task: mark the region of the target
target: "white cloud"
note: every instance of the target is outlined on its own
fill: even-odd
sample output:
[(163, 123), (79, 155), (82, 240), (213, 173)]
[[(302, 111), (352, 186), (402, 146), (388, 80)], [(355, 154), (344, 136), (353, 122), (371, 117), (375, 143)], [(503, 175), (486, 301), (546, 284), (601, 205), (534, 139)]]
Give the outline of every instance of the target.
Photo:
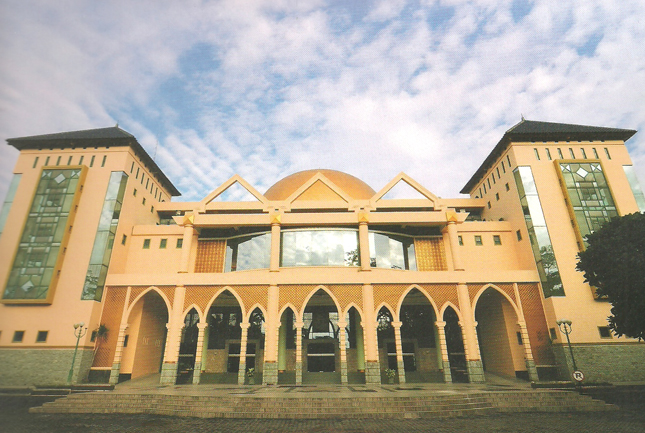
[[(19, 136), (112, 125), (117, 121), (152, 153), (158, 144), (156, 161), (189, 200), (198, 200), (237, 172), (262, 192), (280, 178), (297, 170), (317, 167), (344, 170), (362, 179), (377, 190), (403, 170), (440, 196), (455, 196), (498, 140), (523, 114), (530, 119), (641, 129), (645, 123), (645, 31), (641, 22), (645, 6), (639, 1), (566, 3), (535, 0), (528, 14), (515, 24), (510, 7), (497, 1), (440, 1), (416, 6), (405, 1), (349, 2), (257, 1), (181, 2), (159, 1), (125, 2), (38, 2), (5, 0), (0, 8), (0, 139)], [(0, 145), (0, 197), (4, 196), (17, 151)], [(645, 137), (638, 134), (628, 142), (641, 181), (645, 186)], [(213, 49), (207, 60), (186, 56), (198, 43)], [(595, 51), (578, 54), (594, 36), (599, 41)], [(170, 79), (178, 95), (164, 93)]]

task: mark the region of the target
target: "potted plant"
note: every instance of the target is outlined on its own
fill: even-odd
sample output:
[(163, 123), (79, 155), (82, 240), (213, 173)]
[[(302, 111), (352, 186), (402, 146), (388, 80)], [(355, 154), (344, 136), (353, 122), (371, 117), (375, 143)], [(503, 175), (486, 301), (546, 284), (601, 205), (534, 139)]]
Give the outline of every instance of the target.
[(248, 379), (248, 384), (250, 385), (254, 385), (255, 383), (254, 372), (255, 372), (254, 368), (250, 368), (246, 371), (246, 375)]
[(388, 379), (388, 383), (390, 384), (394, 384), (394, 380), (396, 375), (396, 370), (387, 368), (386, 370), (385, 368), (385, 373)]

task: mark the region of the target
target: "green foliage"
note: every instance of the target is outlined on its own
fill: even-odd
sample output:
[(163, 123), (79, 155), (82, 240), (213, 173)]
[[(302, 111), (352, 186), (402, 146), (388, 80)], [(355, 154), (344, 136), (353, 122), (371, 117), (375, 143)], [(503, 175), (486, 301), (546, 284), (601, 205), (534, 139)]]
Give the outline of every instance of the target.
[(588, 248), (578, 255), (579, 260), (576, 269), (584, 273), (585, 281), (597, 288), (597, 295), (612, 304), (609, 326), (618, 337), (623, 335), (645, 340), (645, 214), (635, 213), (612, 219), (601, 228), (587, 237)]

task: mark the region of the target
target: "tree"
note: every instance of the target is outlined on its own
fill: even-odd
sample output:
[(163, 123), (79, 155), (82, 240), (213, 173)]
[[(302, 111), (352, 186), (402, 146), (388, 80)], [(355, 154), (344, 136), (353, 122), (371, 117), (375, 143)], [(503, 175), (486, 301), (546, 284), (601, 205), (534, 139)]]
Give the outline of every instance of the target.
[(623, 335), (641, 340), (645, 338), (645, 214), (636, 213), (612, 219), (586, 238), (587, 248), (577, 256), (579, 260), (576, 269), (584, 273), (585, 281), (595, 288), (598, 296), (609, 301), (612, 305), (609, 326), (618, 337)]

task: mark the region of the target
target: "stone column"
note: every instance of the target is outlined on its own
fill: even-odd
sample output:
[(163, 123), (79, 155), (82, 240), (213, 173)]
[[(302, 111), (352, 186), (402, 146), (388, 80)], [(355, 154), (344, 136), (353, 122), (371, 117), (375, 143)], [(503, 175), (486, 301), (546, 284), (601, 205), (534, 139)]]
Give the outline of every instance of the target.
[(280, 217), (279, 213), (272, 216), (271, 227), (271, 239), (270, 262), (270, 268), (269, 268), (271, 272), (278, 272), (280, 264), (280, 240), (281, 234)]
[(115, 386), (118, 382), (120, 371), (121, 362), (123, 351), (123, 347), (125, 336), (126, 331), (128, 327), (128, 323), (122, 323), (120, 326), (117, 341), (113, 362), (110, 373), (109, 383)]
[(369, 238), (368, 221), (367, 212), (359, 212), (359, 252), (361, 271), (371, 271), (370, 259)]
[(160, 384), (175, 384), (177, 375), (178, 360), (180, 344), (184, 323), (182, 315), (186, 289), (182, 286), (177, 286), (175, 291), (172, 310), (169, 315), (169, 321), (167, 325), (168, 330), (165, 351), (160, 380)]
[(347, 343), (346, 334), (346, 329), (347, 323), (338, 321), (339, 331), (339, 341), (340, 357), (341, 379), (341, 383), (345, 385), (348, 383), (348, 375), (346, 349), (346, 341)]
[(302, 383), (303, 366), (302, 357), (302, 329), (304, 325), (304, 322), (296, 322), (296, 358), (295, 365), (296, 381), (296, 385), (301, 385)]
[(456, 215), (453, 211), (451, 214), (455, 214), (454, 218), (448, 215), (449, 220), (447, 224), (447, 231), (449, 239), (451, 249), (451, 253), (453, 265), (453, 269), (456, 271), (463, 271), (464, 267), (462, 262), (460, 248), (458, 240), (458, 236), (456, 222)]
[[(245, 385), (246, 369), (247, 344), (248, 342), (248, 328), (250, 327), (250, 323), (246, 322), (243, 322), (239, 324), (241, 328), (240, 351), (240, 356), (238, 372), (238, 385)], [(258, 360), (256, 358), (256, 365)]]
[(464, 349), (466, 356), (466, 360), (469, 382), (474, 383), (483, 383), (485, 380), (479, 347), (477, 338), (476, 329), (477, 324), (474, 319), (474, 315), (470, 301), (467, 285), (460, 282), (457, 286), (459, 305), (462, 315), (462, 319), (459, 323), (462, 330), (462, 336), (464, 343)]
[(520, 328), (521, 337), (522, 339), (525, 357), (525, 362), (530, 382), (531, 381), (536, 382), (539, 380), (536, 365), (532, 355), (532, 351), (530, 345), (528, 330), (525, 322), (519, 320), (518, 324)]
[(441, 354), (442, 365), (443, 375), (445, 383), (452, 383), (452, 378), (451, 374), (449, 358), (446, 337), (445, 332), (445, 328), (446, 322), (442, 321), (435, 322), (438, 331), (439, 341), (439, 346)]
[(198, 335), (193, 374), (193, 384), (199, 384), (200, 380), (201, 373), (202, 367), (202, 361), (204, 345), (204, 340), (205, 330), (209, 324), (201, 322), (197, 324), (198, 330)]
[(277, 364), (278, 344), (279, 321), (278, 314), (279, 288), (275, 285), (271, 285), (268, 289), (267, 316), (265, 319), (265, 325), (266, 329), (265, 336), (265, 346), (263, 372), (263, 384), (268, 385), (276, 385), (278, 377), (278, 368)]
[(118, 383), (122, 356), (123, 352), (123, 346), (125, 337), (125, 333), (128, 327), (128, 323), (127, 322), (128, 306), (131, 294), (131, 287), (126, 288), (126, 294), (124, 299), (124, 303), (122, 309), (122, 314), (117, 341), (113, 362), (110, 373), (109, 383), (114, 385)]
[(363, 305), (364, 319), (361, 323), (364, 332), (365, 354), (365, 372), (366, 384), (380, 384), (381, 380), (380, 365), (378, 355), (378, 344), (376, 328), (377, 324), (374, 309), (373, 286), (364, 283), (362, 292), (363, 296)]
[(185, 273), (189, 272), (190, 256), (192, 248), (193, 238), (195, 234), (195, 230), (193, 224), (194, 218), (194, 214), (186, 214), (183, 221), (184, 225), (184, 229), (183, 238), (181, 260), (179, 270), (180, 273)]
[(522, 304), (518, 284), (513, 282), (514, 292), (517, 302), (519, 312), (518, 323), (520, 330), (525, 356), (525, 362), (530, 382), (531, 381), (538, 381), (539, 379), (535, 362), (532, 353), (528, 331), (524, 317)]
[(397, 362), (397, 366), (399, 381), (400, 385), (406, 383), (405, 374), (402, 346), (401, 331), (402, 322), (398, 321), (399, 322), (392, 322), (391, 325), (393, 326), (395, 335), (395, 341)]

